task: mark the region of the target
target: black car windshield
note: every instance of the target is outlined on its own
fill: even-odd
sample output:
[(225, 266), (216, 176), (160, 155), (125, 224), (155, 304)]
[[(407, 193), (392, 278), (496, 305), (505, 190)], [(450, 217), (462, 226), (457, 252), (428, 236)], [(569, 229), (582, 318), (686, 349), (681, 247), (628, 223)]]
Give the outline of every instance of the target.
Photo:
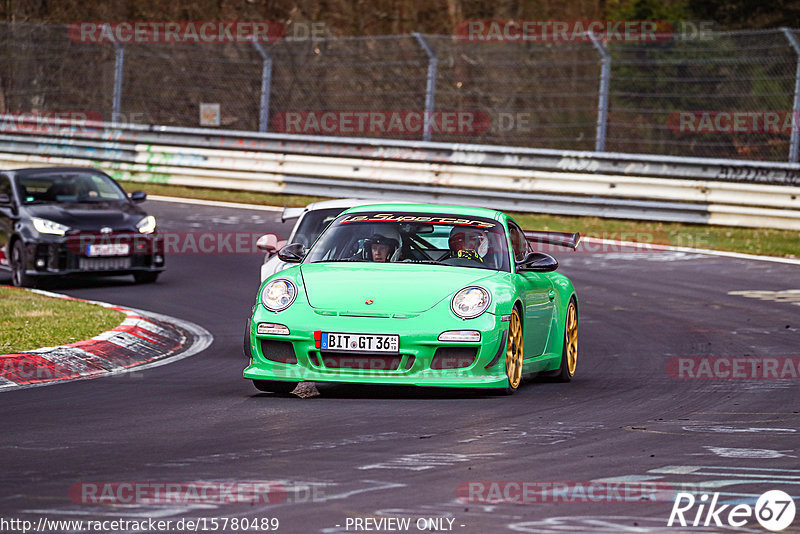
[(18, 194), (23, 204), (46, 203), (60, 203), (126, 201), (126, 195), (110, 178), (102, 174), (85, 172), (50, 172), (32, 175), (16, 175), (16, 185)]
[(499, 222), (480, 217), (439, 213), (372, 212), (347, 214), (340, 216), (330, 225), (304, 259), (304, 263), (325, 262), (387, 262), (408, 264), (423, 263), (509, 271), (509, 257), (507, 241), (503, 227)]

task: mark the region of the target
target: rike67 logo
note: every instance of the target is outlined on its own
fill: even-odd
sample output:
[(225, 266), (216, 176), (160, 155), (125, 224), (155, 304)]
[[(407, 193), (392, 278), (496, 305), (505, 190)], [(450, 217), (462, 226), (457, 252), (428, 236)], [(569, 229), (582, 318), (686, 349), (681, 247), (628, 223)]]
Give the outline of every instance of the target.
[(711, 526), (722, 527), (727, 525), (733, 527), (743, 527), (754, 519), (764, 528), (773, 532), (783, 531), (792, 524), (795, 517), (796, 509), (795, 504), (791, 496), (780, 490), (770, 490), (761, 495), (753, 506), (746, 504), (738, 504), (734, 506), (729, 504), (718, 505), (719, 493), (715, 493), (710, 497), (705, 493), (698, 499), (691, 493), (681, 492), (677, 493), (667, 526), (672, 526), (676, 523), (683, 527), (707, 527)]

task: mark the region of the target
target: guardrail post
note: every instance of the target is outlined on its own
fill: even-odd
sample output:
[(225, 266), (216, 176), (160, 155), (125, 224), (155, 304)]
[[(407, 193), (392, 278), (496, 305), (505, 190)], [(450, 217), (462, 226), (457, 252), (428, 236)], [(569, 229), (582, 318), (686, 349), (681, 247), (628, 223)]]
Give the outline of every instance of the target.
[(789, 162), (794, 163), (798, 163), (798, 145), (800, 142), (800, 133), (798, 130), (798, 119), (800, 119), (800, 43), (796, 37), (789, 28), (783, 27), (781, 29), (789, 41), (798, 56), (796, 71), (794, 92), (792, 126), (790, 141)]
[(611, 58), (603, 44), (598, 41), (594, 34), (590, 32), (588, 35), (594, 46), (601, 55), (601, 74), (598, 95), (597, 127), (596, 132), (596, 142), (595, 151), (600, 152), (605, 151), (605, 147), (607, 124), (607, 120), (609, 101), (609, 97)]
[(272, 58), (263, 47), (261, 43), (253, 39), (253, 45), (262, 57), (263, 64), (262, 65), (261, 90), (259, 120), (259, 132), (267, 132), (269, 120), (269, 106), (271, 86), (272, 62)]
[(431, 141), (431, 135), (432, 131), (431, 124), (433, 117), (435, 88), (437, 72), (438, 58), (420, 33), (414, 32), (414, 36), (427, 55), (429, 60), (427, 75), (425, 105), (424, 128), (423, 141)]
[[(111, 123), (117, 123), (120, 121), (122, 85), (123, 79), (124, 55), (124, 47), (115, 40), (112, 40), (115, 51), (115, 63), (112, 108), (112, 112)], [(108, 35), (113, 35), (109, 28), (107, 32)]]

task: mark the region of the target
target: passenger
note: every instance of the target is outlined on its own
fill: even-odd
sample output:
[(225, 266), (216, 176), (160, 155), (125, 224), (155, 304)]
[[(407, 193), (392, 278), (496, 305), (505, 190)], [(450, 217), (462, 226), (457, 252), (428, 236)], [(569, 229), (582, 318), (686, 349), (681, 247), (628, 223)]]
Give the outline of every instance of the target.
[(482, 263), (484, 257), (488, 251), (489, 242), (487, 234), (484, 230), (472, 229), (466, 229), (459, 227), (454, 227), (449, 237), (450, 257), (471, 259)]

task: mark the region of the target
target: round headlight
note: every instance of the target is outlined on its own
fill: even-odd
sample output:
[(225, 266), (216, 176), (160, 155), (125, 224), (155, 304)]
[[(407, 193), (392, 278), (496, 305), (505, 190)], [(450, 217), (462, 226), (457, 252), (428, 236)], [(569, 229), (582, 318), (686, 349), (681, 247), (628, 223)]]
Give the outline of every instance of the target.
[(469, 319), (477, 317), (483, 313), (489, 306), (491, 299), (489, 292), (484, 288), (476, 286), (471, 286), (463, 289), (456, 293), (452, 300), (451, 307), (454, 313), (459, 317), (463, 319)]
[(276, 279), (265, 285), (261, 293), (261, 301), (265, 308), (271, 311), (280, 311), (289, 307), (295, 299), (297, 292), (295, 285), (290, 281), (286, 279)]

